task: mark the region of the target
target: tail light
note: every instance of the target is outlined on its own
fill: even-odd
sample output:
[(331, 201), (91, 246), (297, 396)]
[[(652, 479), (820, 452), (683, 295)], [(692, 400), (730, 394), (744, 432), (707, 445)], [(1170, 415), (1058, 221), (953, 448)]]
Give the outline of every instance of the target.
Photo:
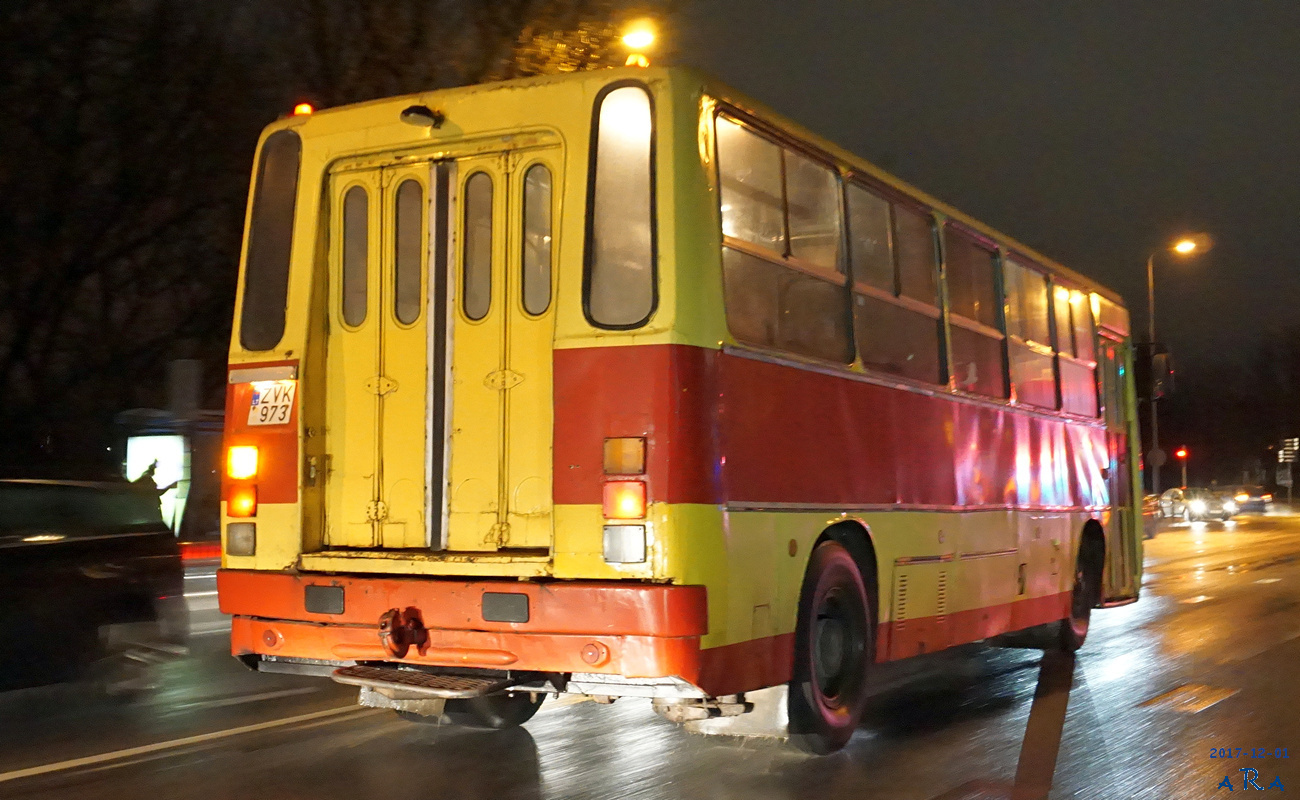
[(1234, 500), (1239, 503), (1247, 502), (1250, 499), (1248, 494), (1244, 493), (1239, 494), (1235, 495)]
[(619, 481), (607, 481), (604, 486), (603, 495), (603, 511), (605, 518), (623, 520), (644, 519), (646, 510), (646, 485), (643, 481), (621, 480)]
[(645, 439), (638, 437), (619, 437), (617, 438), (607, 438), (604, 443), (603, 466), (606, 475), (639, 475), (645, 473)]
[(1273, 496), (1271, 493), (1267, 493), (1263, 495), (1261, 499), (1265, 502), (1270, 502), (1273, 500)]
[(231, 487), (227, 496), (227, 515), (231, 517), (244, 518), (256, 516), (258, 500), (256, 487), (251, 485), (237, 485)]
[(257, 445), (236, 445), (227, 449), (227, 476), (232, 479), (251, 479), (256, 477), (258, 470), (259, 455)]

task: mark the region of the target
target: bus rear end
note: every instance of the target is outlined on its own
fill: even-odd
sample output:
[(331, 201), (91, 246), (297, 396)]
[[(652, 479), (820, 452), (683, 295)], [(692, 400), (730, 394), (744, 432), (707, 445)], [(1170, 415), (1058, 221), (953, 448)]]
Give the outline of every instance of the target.
[[(651, 465), (671, 445), (668, 425), (655, 429), (655, 393), (621, 394), (627, 403), (611, 407), (602, 393), (622, 382), (616, 374), (587, 374), (583, 365), (618, 361), (564, 354), (616, 349), (635, 327), (638, 344), (669, 340), (673, 307), (655, 286), (654, 150), (672, 139), (657, 130), (654, 96), (670, 76), (626, 71), (432, 93), (290, 118), (271, 126), (258, 148), (228, 378), (223, 503), (224, 564), (218, 582), (222, 610), (233, 616), (232, 650), (255, 670), (321, 675), (361, 687), (363, 703), (493, 726), (526, 720), (546, 692), (699, 698), (700, 642), (707, 629), (705, 588), (684, 583), (667, 545), (672, 509), (656, 500)], [(652, 360), (637, 378), (661, 394), (675, 381), (672, 363)], [(593, 271), (583, 257), (616, 266)], [(558, 443), (556, 431), (580, 432)]]

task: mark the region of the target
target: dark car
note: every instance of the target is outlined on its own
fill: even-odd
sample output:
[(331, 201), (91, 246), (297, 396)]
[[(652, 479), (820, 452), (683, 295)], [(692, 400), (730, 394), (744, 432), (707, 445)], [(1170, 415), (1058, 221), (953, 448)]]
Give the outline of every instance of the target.
[(1174, 488), (1163, 493), (1159, 500), (1159, 515), (1163, 517), (1181, 518), (1187, 521), (1198, 521), (1214, 519), (1227, 521), (1240, 510), (1230, 491), (1219, 489), (1189, 488)]
[(1167, 490), (1159, 496), (1157, 503), (1157, 513), (1159, 517), (1168, 518), (1181, 518), (1185, 516), (1186, 510), (1186, 489), (1176, 487)]
[(1232, 497), (1240, 511), (1245, 511), (1263, 513), (1268, 511), (1273, 501), (1273, 496), (1264, 486), (1256, 485), (1242, 485), (1228, 488), (1224, 490), (1227, 495)]
[(115, 644), (129, 641), (174, 651), (187, 635), (188, 619), (183, 593), (183, 569), (177, 540), (161, 519), (157, 491), (122, 482), (86, 482), (35, 480), (0, 480), (0, 653), (0, 690), (80, 678), (92, 664), (101, 663)]

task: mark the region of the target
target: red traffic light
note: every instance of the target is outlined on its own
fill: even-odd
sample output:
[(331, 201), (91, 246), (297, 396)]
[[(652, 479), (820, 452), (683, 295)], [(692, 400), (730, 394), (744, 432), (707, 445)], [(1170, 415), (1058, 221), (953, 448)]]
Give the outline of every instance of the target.
[(1188, 455), (1188, 451), (1185, 447), (1181, 447), (1175, 451), (1175, 457), (1181, 460), (1187, 459)]

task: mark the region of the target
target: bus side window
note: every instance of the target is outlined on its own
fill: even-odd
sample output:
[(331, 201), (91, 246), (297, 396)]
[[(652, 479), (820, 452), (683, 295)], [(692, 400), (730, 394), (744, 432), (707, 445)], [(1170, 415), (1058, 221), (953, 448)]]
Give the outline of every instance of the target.
[(1050, 316), (1048, 286), (1045, 274), (1008, 258), (1003, 263), (1004, 306), (1008, 343), (1009, 368), (1012, 387), (1017, 402), (1031, 404), (1042, 408), (1055, 409), (1057, 405), (1056, 380), (1049, 325)]
[(487, 173), (477, 172), (466, 181), (464, 193), (464, 239), (462, 259), (463, 289), (463, 311), (470, 320), (481, 320), (489, 313), (491, 298), (492, 264), (493, 181)]
[[(854, 283), (853, 319), (858, 351), (864, 366), (934, 384), (941, 380), (939, 365), (939, 310), (934, 306), (933, 287), (935, 265), (932, 234), (928, 221), (914, 211), (895, 206), (860, 185), (850, 184), (846, 194), (850, 240), (850, 258)], [(908, 276), (908, 282), (913, 291), (924, 296), (927, 273), (930, 296), (924, 303), (900, 294), (899, 289), (904, 240), (906, 244), (909, 268), (922, 274)], [(906, 239), (892, 230), (895, 217), (906, 227)]]
[(1098, 416), (1097, 386), (1095, 370), (1091, 307), (1088, 296), (1081, 291), (1057, 283), (1052, 293), (1057, 323), (1057, 347), (1061, 386), (1062, 410), (1090, 417)]
[(523, 229), (521, 261), (522, 302), (526, 313), (539, 316), (549, 308), (551, 297), (552, 234), (552, 182), (550, 170), (542, 163), (529, 167), (525, 174), (523, 189)]
[(361, 326), (367, 316), (368, 229), (368, 194), (363, 186), (353, 186), (344, 194), (342, 230), (342, 315), (344, 323), (351, 327)]
[(394, 315), (400, 323), (409, 325), (417, 321), (421, 312), (422, 256), (425, 249), (423, 239), (424, 197), (421, 183), (414, 179), (407, 179), (400, 184), (396, 192), (394, 280)]
[(840, 257), (841, 228), (837, 176), (831, 168), (789, 149), (784, 152), (789, 235), (789, 256), (830, 271), (842, 271)]
[(293, 130), (281, 130), (269, 135), (260, 154), (249, 225), (240, 326), (240, 342), (245, 350), (264, 351), (273, 349), (283, 336), (301, 149), (301, 139)]
[(956, 387), (966, 391), (999, 398), (1007, 396), (1003, 373), (1002, 336), (999, 323), (995, 280), (996, 254), (950, 226), (944, 226), (944, 251), (950, 316), (951, 370)]
[(716, 118), (723, 251), (724, 305), (729, 331), (740, 341), (845, 364), (853, 360), (852, 335), (845, 306), (847, 296), (840, 253), (842, 233), (838, 176), (831, 166), (766, 139), (726, 116)]

